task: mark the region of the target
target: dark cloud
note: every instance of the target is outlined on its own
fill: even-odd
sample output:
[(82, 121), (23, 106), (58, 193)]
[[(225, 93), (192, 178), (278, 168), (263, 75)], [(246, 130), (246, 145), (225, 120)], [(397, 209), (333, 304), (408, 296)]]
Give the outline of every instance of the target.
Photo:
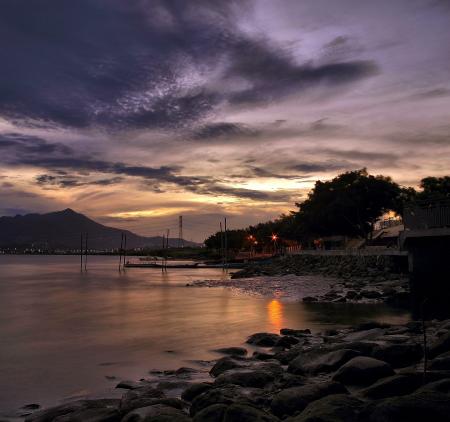
[[(99, 0), (3, 0), (0, 22), (0, 115), (21, 125), (58, 125), (81, 128), (91, 126), (100, 126), (105, 128), (184, 127), (199, 121), (212, 113), (219, 104), (261, 104), (320, 85), (339, 86), (374, 74), (378, 67), (370, 61), (337, 62), (318, 66), (297, 64), (289, 53), (263, 39), (248, 35), (239, 29), (234, 11), (237, 3), (241, 14), (246, 2), (198, 0), (194, 2), (175, 0), (111, 0), (107, 2)], [(218, 80), (209, 80), (211, 74), (218, 75)]]
[(124, 179), (121, 177), (116, 177), (104, 179), (89, 180), (77, 178), (69, 175), (56, 175), (42, 174), (35, 177), (37, 184), (44, 186), (55, 186), (63, 188), (69, 188), (85, 186), (107, 186), (116, 184), (121, 183)]
[(216, 139), (221, 140), (227, 140), (225, 139), (240, 137), (238, 138), (246, 137), (250, 137), (257, 136), (258, 131), (250, 128), (242, 124), (237, 123), (220, 122), (214, 123), (206, 124), (194, 131), (193, 139), (200, 140), (212, 140)]
[(437, 98), (446, 97), (450, 96), (450, 89), (444, 88), (440, 87), (442, 88), (437, 88), (425, 91), (420, 92), (416, 94), (414, 94), (410, 97), (411, 99), (422, 100), (432, 99)]
[(304, 173), (325, 172), (329, 172), (351, 168), (353, 165), (347, 162), (339, 162), (331, 160), (330, 161), (318, 162), (298, 162), (294, 164), (288, 166), (289, 171), (298, 171)]

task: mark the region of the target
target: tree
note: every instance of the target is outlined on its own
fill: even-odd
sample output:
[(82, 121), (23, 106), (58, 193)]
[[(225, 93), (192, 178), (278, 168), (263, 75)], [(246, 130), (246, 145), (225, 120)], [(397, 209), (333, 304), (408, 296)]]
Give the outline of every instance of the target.
[(308, 198), (304, 202), (297, 204), (299, 210), (296, 215), (296, 219), (301, 234), (305, 237), (335, 235), (357, 236), (366, 238), (371, 231), (376, 220), (386, 212), (390, 210), (398, 211), (402, 204), (400, 198), (403, 191), (399, 185), (393, 182), (389, 177), (369, 175), (365, 169), (344, 173), (327, 182), (317, 181), (312, 191), (308, 194)]
[(450, 176), (444, 176), (442, 177), (427, 177), (421, 180), (420, 186), (422, 190), (417, 194), (416, 199), (420, 201), (441, 201), (450, 200)]

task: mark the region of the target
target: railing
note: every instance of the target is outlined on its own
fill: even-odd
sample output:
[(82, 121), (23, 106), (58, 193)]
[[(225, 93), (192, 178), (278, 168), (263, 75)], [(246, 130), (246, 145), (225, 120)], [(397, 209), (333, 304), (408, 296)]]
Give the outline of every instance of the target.
[(404, 212), (403, 218), (405, 229), (419, 230), (437, 228), (450, 227), (450, 204), (449, 200), (444, 202), (425, 203), (406, 208)]

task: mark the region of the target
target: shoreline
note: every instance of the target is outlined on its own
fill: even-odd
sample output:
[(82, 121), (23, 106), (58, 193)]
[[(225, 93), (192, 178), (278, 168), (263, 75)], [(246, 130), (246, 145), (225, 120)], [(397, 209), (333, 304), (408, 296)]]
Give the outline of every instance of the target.
[[(150, 377), (137, 381), (122, 381), (116, 386), (125, 390), (121, 399), (104, 399), (80, 400), (41, 410), (37, 404), (30, 404), (23, 409), (26, 414), (25, 422), (64, 421), (172, 421), (187, 422), (256, 420), (261, 421), (340, 421), (357, 421), (395, 420), (405, 420), (410, 415), (427, 413), (432, 421), (447, 420), (450, 413), (450, 320), (426, 322), (427, 348), (423, 345), (422, 322), (413, 321), (399, 326), (370, 321), (348, 328), (312, 333), (308, 330), (281, 329), (280, 334), (268, 333), (255, 333), (247, 338), (247, 347), (228, 347), (215, 351), (223, 356), (213, 361), (194, 362), (196, 367), (182, 367), (172, 371), (150, 371)], [(428, 370), (424, 376), (424, 350), (427, 350)]]

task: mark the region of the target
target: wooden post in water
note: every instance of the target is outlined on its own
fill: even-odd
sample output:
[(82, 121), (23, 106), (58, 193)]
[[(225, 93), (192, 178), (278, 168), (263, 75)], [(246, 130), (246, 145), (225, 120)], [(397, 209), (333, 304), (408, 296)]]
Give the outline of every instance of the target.
[(227, 219), (225, 216), (224, 221), (224, 257), (225, 267), (227, 267), (227, 250), (228, 246), (227, 239)]
[(87, 271), (87, 262), (88, 246), (88, 233), (86, 233), (85, 242), (85, 255), (84, 270)]
[(167, 251), (166, 256), (165, 265), (165, 269), (167, 272), (167, 262), (169, 250), (169, 238), (170, 230), (168, 229), (167, 228), (166, 245), (166, 253)]
[(80, 270), (82, 273), (83, 269), (83, 235), (81, 232), (80, 237)]
[(221, 255), (222, 267), (224, 270), (224, 239), (222, 226), (222, 222), (220, 222), (220, 245)]
[(121, 233), (121, 241), (119, 251), (119, 271), (121, 271), (122, 260), (122, 256), (123, 240), (123, 233)]
[(127, 236), (128, 235), (124, 234), (124, 244), (123, 261), (123, 270), (125, 271), (126, 258), (127, 252)]
[(165, 236), (163, 233), (162, 238), (162, 250), (163, 260), (161, 264), (161, 269), (163, 273), (164, 270), (165, 254)]

